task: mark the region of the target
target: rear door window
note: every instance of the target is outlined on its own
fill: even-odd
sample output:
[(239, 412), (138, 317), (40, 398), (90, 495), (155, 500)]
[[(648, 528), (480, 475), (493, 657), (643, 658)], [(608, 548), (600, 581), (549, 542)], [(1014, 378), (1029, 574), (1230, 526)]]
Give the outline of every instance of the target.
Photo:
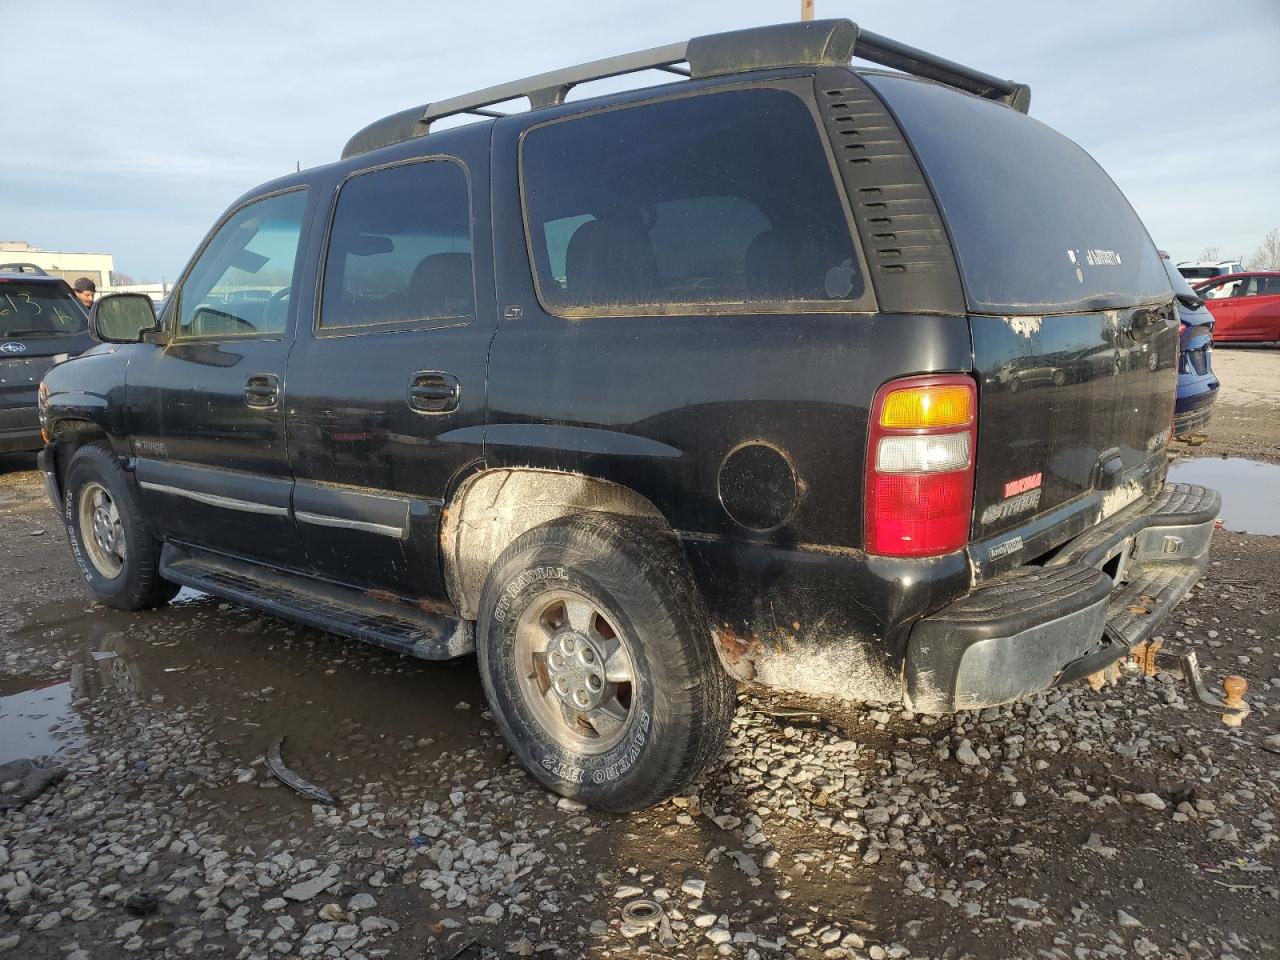
[(978, 313), (1056, 313), (1124, 307), (1170, 299), (1169, 282), (1147, 231), (1117, 186), (1082, 148), (1047, 126), (1006, 106), (929, 82), (900, 76), (869, 74), (864, 77), (893, 112), (916, 153), (936, 195), (954, 245), (971, 311)]
[(798, 95), (776, 88), (749, 88), (630, 105), (535, 126), (524, 135), (521, 148), (521, 171), (528, 235), (541, 302), (550, 312), (565, 316), (620, 315), (858, 309), (866, 293), (860, 261), (824, 147), (810, 109)]
[(448, 159), (435, 159), (373, 170), (352, 177), (341, 188), (331, 230), (325, 269), (320, 325), (323, 330), (397, 326), (467, 320), (475, 315), (468, 183), (462, 165)]

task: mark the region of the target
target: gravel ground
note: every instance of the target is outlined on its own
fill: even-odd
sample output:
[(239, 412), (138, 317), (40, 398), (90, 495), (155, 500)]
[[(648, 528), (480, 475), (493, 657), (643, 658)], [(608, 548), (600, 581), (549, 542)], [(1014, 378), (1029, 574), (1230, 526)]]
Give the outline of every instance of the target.
[[(1273, 537), (1218, 532), (1208, 575), (1163, 630), (1169, 647), (1196, 650), (1210, 680), (1235, 672), (1249, 680), (1252, 714), (1241, 729), (1229, 728), (1170, 677), (1124, 679), (1096, 693), (1084, 684), (1008, 707), (938, 719), (889, 710), (806, 702), (746, 690), (724, 756), (694, 792), (628, 818), (596, 814), (543, 792), (511, 759), (486, 711), (472, 661), (430, 665), (368, 648), (191, 593), (164, 610), (131, 616), (89, 602), (29, 458), (0, 458), (0, 536), (6, 603), (0, 617), (0, 762), (54, 751), (68, 776), (22, 809), (0, 813), (0, 956), (19, 958), (230, 957), (432, 958), (549, 957), (935, 958), (1272, 957), (1280, 955), (1280, 708), (1280, 543)], [(338, 795), (338, 807), (315, 806), (270, 778), (261, 758), (279, 735), (292, 769)], [(629, 921), (623, 910), (641, 898), (661, 905), (657, 923)], [(1216, 444), (1247, 449), (1224, 418)], [(1246, 405), (1251, 421), (1275, 416), (1260, 400)], [(1280, 353), (1250, 357), (1280, 373)]]

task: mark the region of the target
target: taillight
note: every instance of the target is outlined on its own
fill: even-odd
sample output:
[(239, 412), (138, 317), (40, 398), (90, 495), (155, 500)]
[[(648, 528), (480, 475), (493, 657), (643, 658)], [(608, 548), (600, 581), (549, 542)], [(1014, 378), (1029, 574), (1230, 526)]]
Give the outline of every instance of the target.
[(976, 390), (971, 378), (960, 375), (936, 375), (898, 379), (879, 388), (872, 405), (868, 445), (865, 496), (865, 545), (868, 553), (889, 556), (935, 556), (959, 549), (967, 543), (972, 512), (976, 434)]

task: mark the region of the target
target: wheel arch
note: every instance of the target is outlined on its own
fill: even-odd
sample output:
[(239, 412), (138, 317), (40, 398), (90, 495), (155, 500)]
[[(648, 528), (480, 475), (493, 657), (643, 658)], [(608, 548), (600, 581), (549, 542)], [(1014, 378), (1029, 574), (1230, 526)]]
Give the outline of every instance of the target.
[(90, 420), (66, 417), (50, 421), (47, 427), (49, 458), (48, 465), (52, 471), (51, 480), (59, 498), (63, 493), (65, 476), (72, 457), (79, 449), (94, 442), (111, 448), (111, 437), (101, 425)]
[(466, 619), (476, 619), (481, 591), (492, 566), (509, 544), (528, 530), (554, 520), (584, 512), (599, 512), (654, 519), (670, 529), (665, 517), (647, 498), (620, 484), (577, 473), (528, 467), (491, 469), (472, 474), (461, 483), (444, 510), (441, 527), (441, 553), (447, 587), (459, 614)]

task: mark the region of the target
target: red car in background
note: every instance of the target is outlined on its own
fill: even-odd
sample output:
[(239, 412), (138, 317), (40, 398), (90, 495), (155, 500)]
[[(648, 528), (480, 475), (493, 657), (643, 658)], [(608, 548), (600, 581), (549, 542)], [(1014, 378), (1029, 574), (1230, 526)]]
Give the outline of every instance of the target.
[(1213, 333), (1213, 342), (1236, 341), (1280, 341), (1280, 271), (1257, 271), (1224, 275), (1194, 286), (1195, 291), (1204, 301), (1216, 321)]

